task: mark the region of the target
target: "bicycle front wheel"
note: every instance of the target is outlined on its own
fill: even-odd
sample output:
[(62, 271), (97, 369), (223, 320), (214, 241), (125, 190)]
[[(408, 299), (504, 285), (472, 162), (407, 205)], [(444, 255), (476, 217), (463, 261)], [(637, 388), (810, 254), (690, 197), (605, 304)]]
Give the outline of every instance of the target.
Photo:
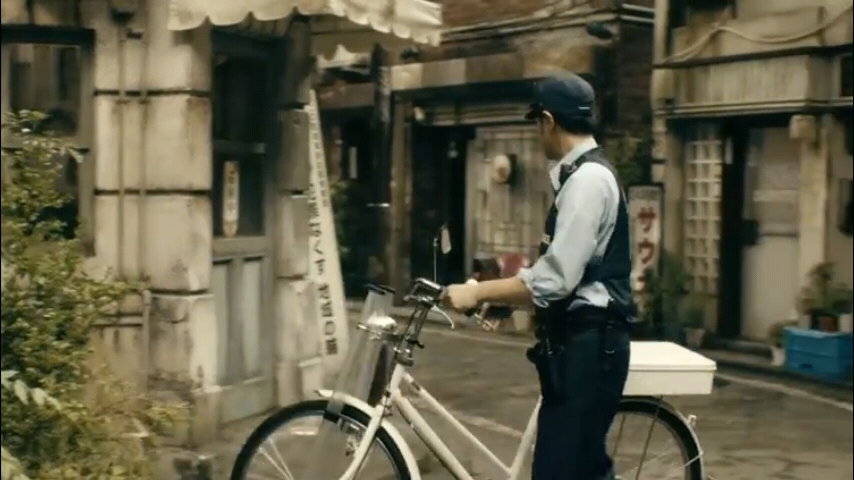
[[(324, 446), (329, 445), (329, 452), (322, 452), (332, 472), (325, 471), (337, 480), (349, 465), (370, 419), (366, 413), (350, 405), (346, 405), (336, 419), (327, 412), (328, 400), (321, 399), (302, 402), (283, 409), (269, 417), (250, 435), (237, 457), (230, 476), (230, 480), (318, 480), (307, 476), (312, 469), (313, 452), (309, 451), (315, 443), (312, 439), (322, 430), (321, 425), (333, 425), (336, 435), (331, 441), (324, 439)], [(399, 448), (384, 429), (379, 428), (356, 479), (385, 480), (410, 480), (410, 474)]]
[(614, 460), (617, 480), (704, 480), (703, 475), (702, 453), (690, 427), (680, 416), (672, 411), (661, 401), (653, 399), (637, 399), (627, 398), (622, 401), (607, 437), (609, 453)]

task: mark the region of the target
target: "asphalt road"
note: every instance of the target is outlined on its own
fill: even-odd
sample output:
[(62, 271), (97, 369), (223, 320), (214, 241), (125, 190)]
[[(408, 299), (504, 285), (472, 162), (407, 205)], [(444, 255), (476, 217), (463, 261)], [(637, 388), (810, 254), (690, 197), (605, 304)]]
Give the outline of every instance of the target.
[[(851, 480), (853, 473), (854, 432), (850, 392), (761, 376), (720, 370), (713, 394), (705, 396), (667, 398), (684, 414), (694, 416), (709, 480)], [(505, 463), (511, 462), (538, 395), (535, 371), (523, 355), (529, 341), (523, 338), (486, 332), (473, 328), (452, 331), (442, 327), (425, 327), (422, 337), (425, 349), (417, 351), (412, 373), (418, 381)], [(658, 429), (650, 442), (650, 454), (658, 463), (647, 461), (636, 479), (632, 456), (643, 442), (649, 426), (628, 422), (617, 455), (623, 478), (640, 480), (671, 480), (673, 462), (679, 460), (663, 429)], [(436, 415), (422, 409), (422, 414), (476, 479), (505, 480), (481, 454)], [(211, 452), (215, 457), (215, 479), (225, 479), (238, 449), (260, 419), (250, 419), (223, 432)], [(409, 441), (421, 467), (423, 480), (454, 480), (447, 471), (418, 440), (396, 414), (391, 419)], [(531, 478), (526, 472), (521, 479)]]
[[(708, 396), (668, 398), (683, 414), (696, 416), (696, 429), (703, 448), (707, 474), (712, 480), (847, 480), (852, 478), (852, 451), (854, 434), (851, 404), (840, 399), (837, 391), (822, 392), (820, 387), (805, 388), (793, 382), (721, 371), (714, 392)], [(432, 327), (423, 334), (424, 350), (419, 351), (412, 374), (447, 408), (458, 414), (465, 424), (477, 426), (475, 433), (490, 442), (500, 458), (509, 464), (520, 432), (524, 429), (538, 392), (534, 369), (523, 357), (526, 340), (468, 329), (459, 332)], [(447, 478), (437, 466), (435, 478)]]

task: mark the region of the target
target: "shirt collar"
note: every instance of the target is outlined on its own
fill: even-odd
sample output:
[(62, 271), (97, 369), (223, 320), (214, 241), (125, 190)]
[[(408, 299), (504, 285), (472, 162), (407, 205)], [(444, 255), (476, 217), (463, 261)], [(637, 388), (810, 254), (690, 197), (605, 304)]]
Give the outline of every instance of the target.
[(560, 170), (562, 165), (570, 165), (584, 154), (598, 147), (596, 140), (592, 136), (577, 145), (569, 152), (555, 165), (551, 169), (549, 173), (552, 185), (555, 190), (560, 189), (559, 180)]

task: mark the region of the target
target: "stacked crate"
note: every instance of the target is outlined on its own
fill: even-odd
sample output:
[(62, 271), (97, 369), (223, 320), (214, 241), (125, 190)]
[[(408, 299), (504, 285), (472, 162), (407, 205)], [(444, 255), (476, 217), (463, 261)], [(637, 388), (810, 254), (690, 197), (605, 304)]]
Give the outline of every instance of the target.
[(829, 380), (838, 381), (850, 380), (852, 376), (852, 360), (854, 348), (854, 338), (851, 333), (839, 332), (834, 333), (791, 327), (787, 327), (784, 332), (784, 343), (786, 351), (786, 358), (785, 365), (787, 370), (797, 373)]

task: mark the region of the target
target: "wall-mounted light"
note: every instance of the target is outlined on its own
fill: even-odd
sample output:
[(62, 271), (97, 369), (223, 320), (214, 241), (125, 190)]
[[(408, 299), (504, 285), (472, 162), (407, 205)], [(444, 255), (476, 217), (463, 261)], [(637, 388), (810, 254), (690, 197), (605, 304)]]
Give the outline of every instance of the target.
[(512, 183), (517, 169), (516, 166), (517, 163), (515, 154), (498, 154), (490, 160), (490, 175), (493, 181), (500, 184), (508, 184)]
[(459, 152), (457, 148), (457, 145), (455, 141), (450, 141), (452, 142), (449, 142), (448, 150), (447, 154), (449, 159), (455, 159), (459, 156)]
[(420, 57), (421, 51), (419, 47), (414, 45), (412, 45), (403, 49), (400, 53), (400, 59), (403, 61), (416, 60)]
[(604, 40), (610, 40), (615, 37), (615, 33), (610, 29), (600, 22), (591, 22), (586, 25), (586, 30), (587, 34), (599, 39)]
[(127, 22), (136, 14), (139, 9), (139, 0), (109, 0), (110, 11), (114, 19), (121, 22)]
[(424, 111), (421, 107), (417, 106), (414, 106), (412, 110), (413, 116), (416, 122), (423, 122), (426, 116)]

